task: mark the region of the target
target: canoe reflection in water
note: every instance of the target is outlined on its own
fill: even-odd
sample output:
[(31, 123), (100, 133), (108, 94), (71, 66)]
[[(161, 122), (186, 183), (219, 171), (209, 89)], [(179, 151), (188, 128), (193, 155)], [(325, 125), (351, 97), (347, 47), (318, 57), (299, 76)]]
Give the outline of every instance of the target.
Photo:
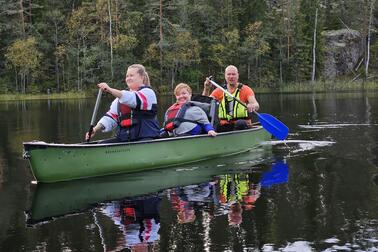
[[(177, 223), (181, 224), (185, 224), (194, 222), (201, 211), (205, 211), (212, 217), (226, 215), (230, 226), (239, 226), (242, 222), (242, 215), (243, 211), (251, 211), (261, 194), (261, 188), (270, 187), (276, 184), (286, 183), (288, 179), (288, 168), (286, 164), (282, 162), (276, 162), (269, 171), (262, 173), (255, 172), (220, 175), (215, 176), (211, 181), (197, 184), (178, 187), (167, 189), (167, 197), (171, 204), (172, 209), (176, 211), (177, 215)], [(159, 246), (160, 213), (160, 204), (164, 193), (159, 193), (154, 196), (146, 196), (133, 199), (126, 199), (105, 203), (100, 207), (100, 211), (106, 216), (111, 219), (121, 232), (121, 238), (117, 240), (115, 251), (117, 251), (127, 248), (131, 250), (146, 251), (152, 251)]]
[(184, 165), (160, 170), (128, 174), (117, 175), (55, 183), (38, 183), (34, 191), (33, 196), (32, 204), (28, 212), (28, 224), (37, 224), (52, 218), (80, 212), (91, 208), (98, 203), (146, 195), (153, 193), (160, 192), (166, 189), (189, 185), (194, 185), (206, 182), (211, 181), (213, 177), (220, 174), (235, 173), (239, 171), (249, 170), (259, 164), (268, 162), (271, 158), (271, 146), (267, 144), (264, 148), (260, 148), (253, 151), (230, 157), (210, 160), (195, 164)]
[(112, 219), (114, 223), (119, 229), (121, 232), (121, 239), (117, 240), (117, 242), (115, 250), (118, 251), (125, 248), (129, 248), (132, 250), (147, 251), (156, 246), (159, 239), (160, 219), (159, 211), (161, 199), (160, 197), (149, 197), (147, 198), (142, 198), (134, 200), (130, 200), (126, 199), (118, 201), (107, 203), (102, 206), (100, 211), (106, 216)]
[[(286, 183), (288, 176), (287, 164), (276, 162), (269, 171), (265, 172), (270, 165), (271, 153), (269, 149), (245, 153), (234, 157), (203, 162), (199, 165), (188, 165), (162, 170), (73, 181), (48, 184), (39, 183), (35, 189), (31, 207), (27, 212), (27, 226), (43, 225), (50, 222), (53, 226), (56, 217), (65, 217), (65, 221), (69, 223), (73, 220), (69, 215), (80, 213), (93, 213), (94, 223), (99, 229), (103, 245), (108, 250), (128, 248), (132, 250), (150, 250), (160, 246), (159, 232), (161, 224), (161, 219), (167, 221), (167, 215), (172, 214), (168, 211), (160, 212), (160, 206), (162, 199), (176, 211), (178, 225), (183, 226), (201, 219), (197, 218), (201, 213), (206, 212), (211, 216), (228, 216), (230, 225), (238, 225), (242, 222), (240, 217), (243, 211), (248, 211), (252, 210), (261, 193), (261, 188), (268, 187), (278, 183)], [(163, 214), (165, 218), (160, 218)], [(110, 232), (110, 228), (115, 232)]]

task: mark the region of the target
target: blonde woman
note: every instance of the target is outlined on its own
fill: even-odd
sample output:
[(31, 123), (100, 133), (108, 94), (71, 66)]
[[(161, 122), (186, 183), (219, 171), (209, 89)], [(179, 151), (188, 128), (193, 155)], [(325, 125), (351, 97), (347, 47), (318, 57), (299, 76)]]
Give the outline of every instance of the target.
[[(139, 64), (135, 64), (128, 67), (126, 74), (125, 80), (129, 90), (119, 90), (112, 88), (106, 83), (104, 82), (97, 84), (98, 87), (116, 97), (116, 98), (112, 103), (109, 110), (99, 121), (93, 129), (92, 137), (100, 130), (104, 132), (108, 132), (117, 127), (116, 136), (117, 137), (101, 141), (102, 143), (117, 142), (136, 141), (153, 139), (159, 137), (159, 125), (157, 119), (157, 100), (155, 92), (150, 87), (150, 80), (144, 66)], [(85, 139), (89, 138), (88, 132)]]

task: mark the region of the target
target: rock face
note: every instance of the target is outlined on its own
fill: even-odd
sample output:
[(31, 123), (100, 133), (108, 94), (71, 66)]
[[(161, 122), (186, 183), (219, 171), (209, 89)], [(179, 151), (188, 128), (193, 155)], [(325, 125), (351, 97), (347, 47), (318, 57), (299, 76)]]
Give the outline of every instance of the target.
[(326, 79), (333, 79), (339, 76), (352, 73), (362, 58), (364, 54), (363, 48), (363, 39), (358, 31), (345, 29), (340, 30), (326, 31), (322, 33), (325, 41), (325, 48), (323, 76)]

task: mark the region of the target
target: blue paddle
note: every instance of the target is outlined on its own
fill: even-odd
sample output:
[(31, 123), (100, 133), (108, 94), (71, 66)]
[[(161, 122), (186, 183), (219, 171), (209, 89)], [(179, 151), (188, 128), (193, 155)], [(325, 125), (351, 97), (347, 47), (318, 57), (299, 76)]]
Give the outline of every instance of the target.
[(273, 185), (279, 184), (286, 183), (288, 182), (289, 172), (289, 168), (287, 164), (282, 161), (278, 161), (270, 168), (272, 169), (268, 172), (264, 172), (260, 181), (262, 187), (270, 187)]
[[(286, 139), (287, 135), (288, 135), (289, 129), (286, 125), (270, 114), (262, 113), (261, 114), (255, 111), (253, 111), (257, 116), (263, 128), (270, 133), (276, 138), (279, 140), (283, 140)], [(220, 89), (226, 94), (231, 97), (246, 108), (247, 108), (247, 105), (245, 104), (221, 86), (213, 81), (209, 78), (211, 84)]]

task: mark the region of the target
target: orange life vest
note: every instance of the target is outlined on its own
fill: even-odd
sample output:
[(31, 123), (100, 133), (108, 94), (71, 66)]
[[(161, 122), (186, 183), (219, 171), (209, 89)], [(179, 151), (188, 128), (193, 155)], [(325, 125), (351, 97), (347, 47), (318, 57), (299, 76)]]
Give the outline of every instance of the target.
[(196, 121), (185, 119), (184, 118), (186, 111), (192, 104), (189, 102), (187, 102), (183, 104), (174, 103), (167, 111), (164, 125), (164, 129), (167, 131), (171, 131), (178, 127), (183, 122), (188, 122), (197, 123)]

